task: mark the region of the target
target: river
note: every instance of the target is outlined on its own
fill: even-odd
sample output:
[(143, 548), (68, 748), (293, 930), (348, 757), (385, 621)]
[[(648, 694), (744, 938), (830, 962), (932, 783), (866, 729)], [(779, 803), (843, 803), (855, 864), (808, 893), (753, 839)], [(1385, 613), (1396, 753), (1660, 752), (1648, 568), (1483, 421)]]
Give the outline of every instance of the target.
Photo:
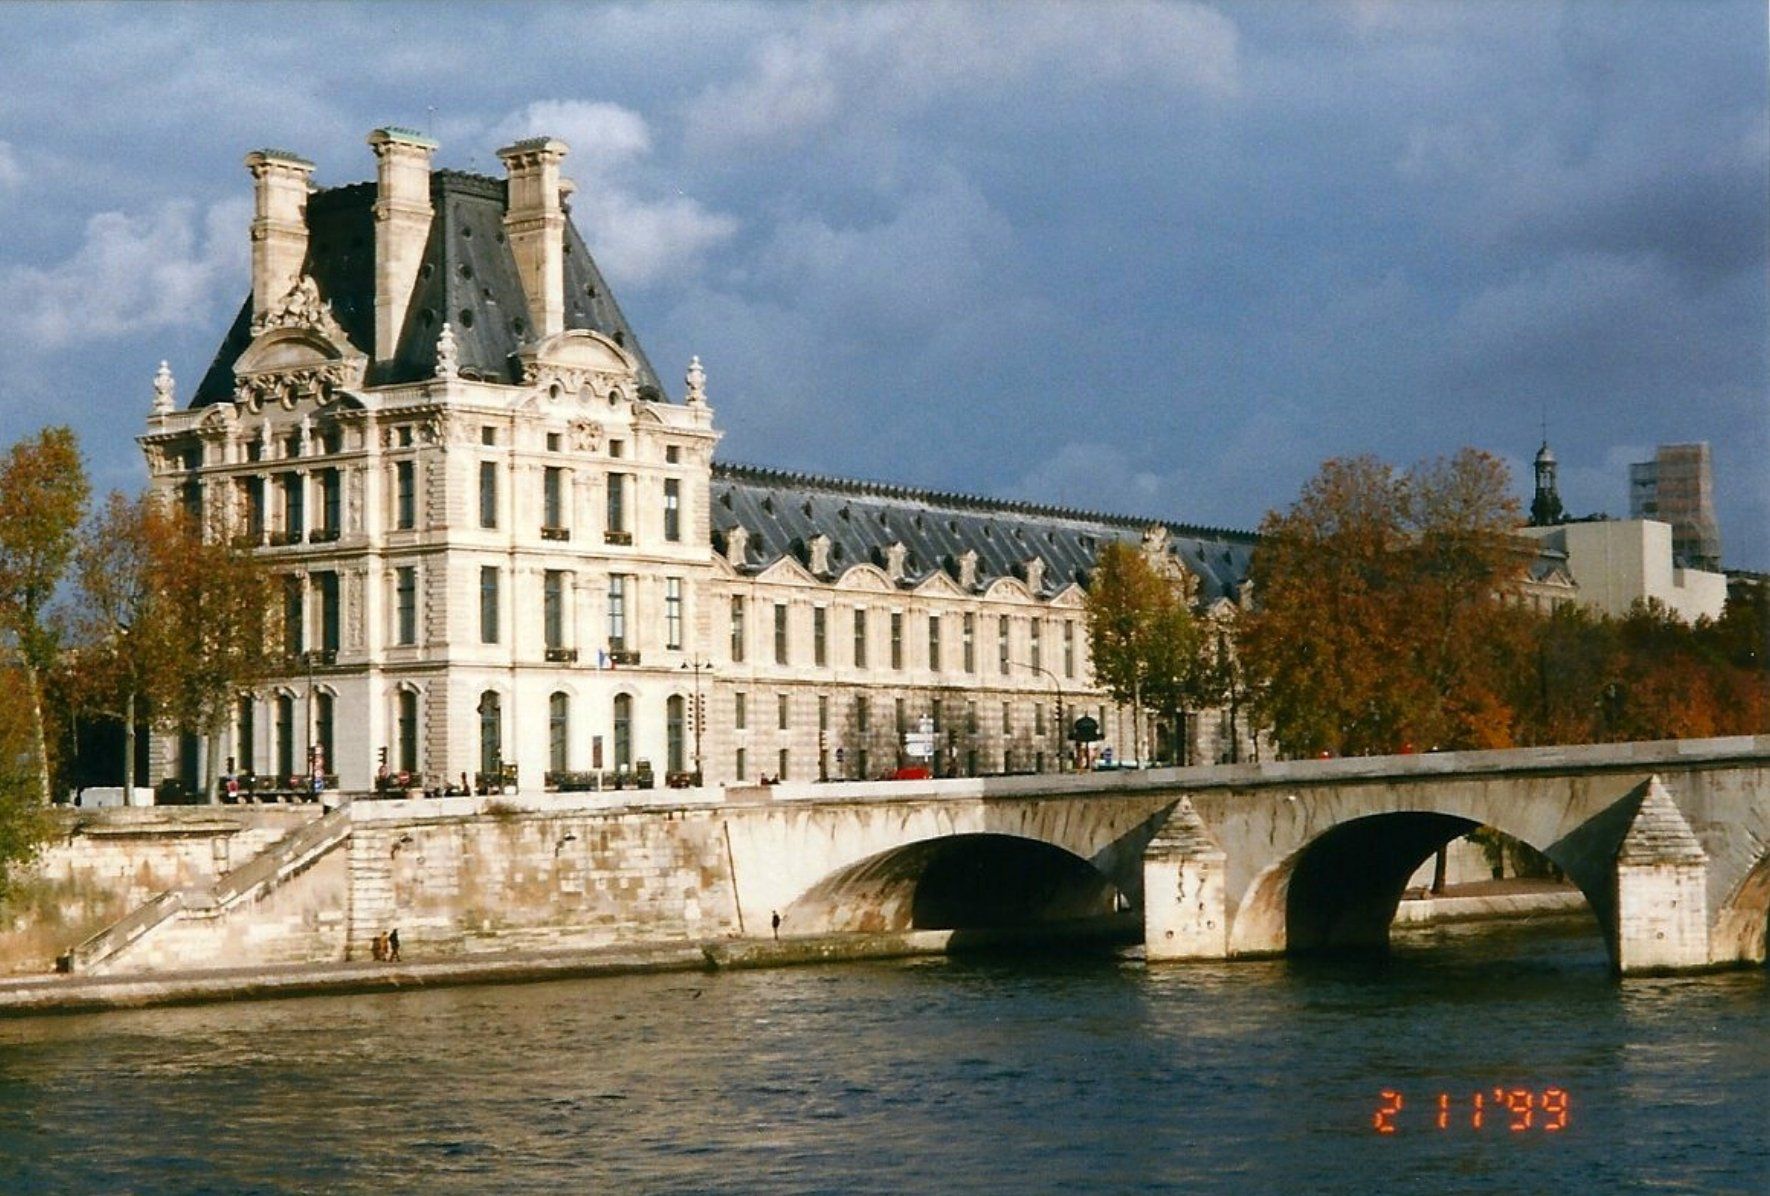
[(1596, 934), (1578, 928), (1466, 928), (1407, 939), (1385, 958), (1146, 967), (1133, 957), (948, 958), (714, 974), (680, 974), (0, 1021), (0, 1192), (1058, 1191), (1766, 1192), (1770, 1179), (1770, 978), (1763, 969), (1690, 978), (1613, 980)]

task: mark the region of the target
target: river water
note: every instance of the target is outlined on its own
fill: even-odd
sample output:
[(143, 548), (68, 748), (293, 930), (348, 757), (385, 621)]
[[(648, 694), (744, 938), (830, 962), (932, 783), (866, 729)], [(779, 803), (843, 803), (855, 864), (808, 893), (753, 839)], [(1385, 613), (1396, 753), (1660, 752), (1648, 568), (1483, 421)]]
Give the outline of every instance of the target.
[[(1410, 940), (1382, 959), (1146, 967), (1135, 958), (946, 958), (706, 975), (686, 974), (184, 1008), (0, 1022), (0, 1192), (986, 1191), (1461, 1192), (1770, 1192), (1770, 977), (1762, 970), (1619, 984), (1609, 976), (1600, 941), (1583, 927), (1553, 931), (1482, 928)], [(1402, 1094), (1392, 1135), (1374, 1129), (1385, 1088)], [(1474, 1093), (1485, 1093), (1483, 1126), (1473, 1127)], [(1438, 1129), (1438, 1093), (1451, 1098)]]

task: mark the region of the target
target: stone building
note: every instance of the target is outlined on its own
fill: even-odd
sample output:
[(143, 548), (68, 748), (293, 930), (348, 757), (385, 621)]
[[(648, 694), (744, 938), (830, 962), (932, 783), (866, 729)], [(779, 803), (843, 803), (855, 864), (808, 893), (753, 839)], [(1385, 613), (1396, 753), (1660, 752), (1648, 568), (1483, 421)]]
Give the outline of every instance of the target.
[[(680, 780), (700, 771), (708, 782), (880, 776), (930, 749), (940, 774), (1059, 769), (1066, 724), (1087, 713), (1122, 757), (1146, 742), (1091, 684), (1080, 588), (1100, 547), (1115, 538), (1136, 543), (1191, 586), (1199, 609), (1222, 619), (1241, 601), (1253, 535), (715, 463), (718, 435), (700, 362), (689, 362), (680, 399), (668, 395), (570, 219), (563, 143), (542, 137), (503, 148), (504, 179), (431, 169), (434, 142), (404, 129), (375, 130), (376, 181), (315, 190), (310, 161), (273, 149), (247, 156), (255, 194), (250, 295), (187, 406), (163, 363), (143, 444), (154, 486), (260, 550), (282, 577), (287, 671), (241, 696), (226, 755), (238, 771), (289, 778), (317, 763), (345, 789), (367, 789), (383, 766), (435, 785), (515, 767), (522, 786)], [(1210, 713), (1187, 721), (1188, 756), (1212, 761), (1246, 753), (1245, 733)], [(167, 740), (157, 745), (155, 773), (200, 781), (197, 745)]]

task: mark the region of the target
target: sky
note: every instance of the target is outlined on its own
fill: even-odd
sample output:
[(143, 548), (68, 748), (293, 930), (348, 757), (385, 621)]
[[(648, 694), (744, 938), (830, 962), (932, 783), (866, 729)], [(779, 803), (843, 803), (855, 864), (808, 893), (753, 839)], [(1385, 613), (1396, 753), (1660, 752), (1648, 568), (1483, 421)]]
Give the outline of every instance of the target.
[(659, 372), (677, 395), (691, 353), (703, 360), (727, 460), (1243, 529), (1290, 503), (1326, 457), (1368, 453), (1401, 466), (1475, 445), (1506, 459), (1527, 505), (1531, 461), (1546, 425), (1570, 512), (1627, 515), (1627, 466), (1666, 442), (1710, 441), (1726, 565), (1770, 570), (1770, 39), (1764, 2), (1026, 3), (1007, 4), (215, 5), (0, 4), (0, 444), (57, 421), (75, 426), (100, 489), (146, 482), (137, 447), (162, 357), (189, 396), (248, 288), (249, 150), (277, 146), (314, 160), (322, 187), (373, 178), (369, 131), (402, 124), (438, 139), (437, 166), (501, 174), (495, 150), (520, 135), (566, 140), (574, 217)]

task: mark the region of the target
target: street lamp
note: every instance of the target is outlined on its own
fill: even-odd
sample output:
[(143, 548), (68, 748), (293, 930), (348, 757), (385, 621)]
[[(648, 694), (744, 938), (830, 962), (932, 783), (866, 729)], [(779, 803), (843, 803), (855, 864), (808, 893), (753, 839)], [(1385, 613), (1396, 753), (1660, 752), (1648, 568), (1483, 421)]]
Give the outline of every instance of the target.
[(1064, 706), (1063, 695), (1058, 677), (1052, 670), (1044, 666), (1022, 661), (1010, 661), (1016, 665), (1043, 674), (1051, 680), (1055, 693), (1056, 707), (1057, 759), (1059, 773), (1065, 771), (1065, 753)]
[(712, 664), (695, 656), (681, 665), (682, 669), (691, 670), (693, 681), (693, 703), (692, 707), (693, 741), (694, 785), (699, 788), (703, 784), (702, 761), (702, 734), (703, 712), (699, 681), (700, 674), (703, 670), (711, 672)]

